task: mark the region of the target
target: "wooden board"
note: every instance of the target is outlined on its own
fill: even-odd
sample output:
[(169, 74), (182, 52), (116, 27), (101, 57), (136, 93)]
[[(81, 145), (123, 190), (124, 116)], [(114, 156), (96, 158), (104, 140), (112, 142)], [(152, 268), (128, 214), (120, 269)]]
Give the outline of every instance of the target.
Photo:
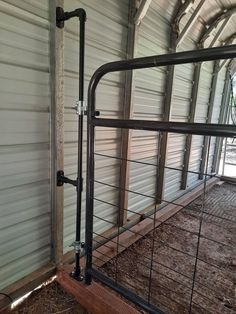
[(67, 266), (59, 270), (58, 273), (57, 280), (64, 290), (73, 295), (80, 305), (81, 304), (89, 313), (100, 314), (136, 314), (141, 313), (128, 304), (115, 294), (100, 284), (94, 281), (91, 285), (86, 285), (82, 282), (79, 282), (70, 277), (69, 273), (73, 270), (71, 266)]

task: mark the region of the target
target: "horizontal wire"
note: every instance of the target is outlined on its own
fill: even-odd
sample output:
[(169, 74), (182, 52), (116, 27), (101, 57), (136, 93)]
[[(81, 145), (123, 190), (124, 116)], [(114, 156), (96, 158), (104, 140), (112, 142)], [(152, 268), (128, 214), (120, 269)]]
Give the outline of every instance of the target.
[(114, 185), (102, 182), (95, 179), (94, 181), (93, 179), (93, 182), (103, 185), (107, 186), (124, 191), (135, 194), (141, 196), (145, 196), (143, 197), (154, 199), (156, 201), (161, 201), (161, 202), (177, 206), (181, 208), (183, 208), (187, 207), (180, 204), (172, 202), (162, 199), (160, 199), (150, 195), (148, 195), (141, 193), (126, 189), (122, 188), (119, 187)]
[[(222, 272), (227, 273), (231, 272), (229, 270), (223, 269), (220, 267), (202, 259), (198, 257), (197, 258), (198, 260), (208, 265), (220, 270)], [(195, 258), (195, 255), (192, 255), (189, 253), (184, 252), (173, 247), (168, 245), (166, 242), (162, 241), (161, 240), (161, 244), (162, 244), (171, 249), (179, 252), (183, 254), (192, 258)], [(133, 233), (142, 237), (144, 237), (145, 236), (139, 233), (129, 229), (122, 226), (118, 227), (127, 230), (132, 233)], [(98, 219), (111, 224), (115, 226), (114, 222), (112, 222), (110, 221), (95, 215), (93, 216)], [(153, 240), (156, 242), (158, 242), (155, 239)]]
[[(138, 278), (133, 276), (129, 273), (125, 272), (123, 269), (117, 272), (120, 272), (120, 274), (124, 274), (130, 278), (131, 279), (133, 279), (142, 285), (143, 285), (144, 282), (139, 279)], [(161, 288), (167, 289), (169, 291), (173, 293), (174, 293), (179, 296), (183, 299), (183, 297), (182, 297), (175, 291), (174, 291), (167, 287), (162, 285), (159, 283), (155, 283), (155, 285), (160, 287)], [(183, 305), (182, 304), (175, 300), (174, 300), (168, 296), (169, 301), (170, 300), (179, 305)], [(97, 249), (97, 252), (108, 258), (110, 257), (105, 254), (101, 252)], [(148, 281), (148, 278), (145, 278), (145, 281)], [(137, 289), (137, 286), (132, 286), (136, 289)], [(164, 297), (167, 297), (167, 296), (163, 294)], [(123, 279), (119, 280), (119, 281), (123, 281), (121, 280)], [(146, 290), (145, 287), (144, 290)]]
[[(164, 277), (177, 283), (188, 289), (190, 287), (185, 284), (181, 283), (170, 277), (164, 274), (159, 272), (155, 269), (153, 267), (152, 271), (159, 274)], [(162, 266), (182, 276), (185, 276), (169, 267), (154, 260), (153, 262)], [(196, 280), (195, 281), (198, 285), (206, 288), (212, 292), (213, 293), (214, 293), (218, 292), (201, 283)], [(199, 294), (201, 296), (205, 299), (213, 303), (214, 303), (213, 300), (210, 299), (200, 292), (194, 289), (195, 293)], [(114, 257), (111, 257), (102, 252), (98, 251), (98, 249), (95, 250), (110, 260)], [(106, 264), (108, 262), (107, 260), (105, 261), (100, 258), (96, 256), (92, 256), (96, 259), (98, 259), (102, 261), (102, 262)], [(148, 269), (151, 269), (147, 266), (146, 266), (140, 262), (138, 263)], [(148, 259), (150, 258), (145, 257), (139, 253), (137, 252), (138, 255), (144, 258)], [(192, 278), (185, 275), (188, 279), (192, 281)], [(179, 296), (181, 297), (181, 295), (174, 291), (173, 292), (175, 293)], [(171, 290), (165, 286), (162, 286), (165, 288), (169, 290)], [(100, 241), (98, 241), (94, 239), (94, 241), (98, 242)], [(111, 247), (107, 246), (105, 247), (109, 248)], [(124, 246), (124, 248), (125, 248), (127, 249), (128, 248)], [(117, 245), (117, 242), (113, 242), (116, 243)], [(121, 246), (120, 243), (119, 245)], [(101, 268), (100, 266), (99, 268)]]
[[(154, 214), (151, 214), (146, 216), (145, 214), (141, 214), (134, 211), (122, 208), (122, 209), (117, 205), (111, 203), (97, 198), (94, 198), (94, 200), (98, 201), (105, 204), (118, 208), (120, 210), (121, 210), (133, 213), (140, 216), (142, 218), (144, 218), (154, 220), (154, 218), (155, 217), (149, 217)], [(194, 232), (186, 229), (179, 226), (174, 225), (169, 223), (168, 222), (159, 220), (156, 217), (155, 221), (162, 223), (159, 225), (154, 229), (158, 229), (162, 226), (161, 225), (165, 225), (178, 229), (182, 231), (187, 232), (193, 235), (197, 236), (199, 234), (196, 232)], [(201, 234), (200, 237), (202, 238), (218, 244), (221, 245), (234, 249), (234, 247), (228, 244), (225, 244), (223, 243), (207, 237)], [(173, 215), (171, 218), (172, 218), (175, 216)], [(192, 216), (196, 218), (195, 216), (191, 215)]]
[[(210, 213), (205, 211), (202, 212), (207, 215), (208, 215), (228, 221), (235, 223), (229, 219), (219, 216)], [(208, 240), (224, 246), (232, 248), (231, 246), (214, 240), (201, 235), (201, 238), (204, 238)], [(150, 196), (140, 193), (124, 189), (121, 189), (122, 190), (132, 193), (151, 198), (155, 199), (154, 197)], [(163, 223), (172, 227), (178, 228), (181, 230), (188, 232), (192, 234), (196, 234), (195, 233), (180, 227), (174, 226), (170, 224), (166, 223)], [(201, 261), (207, 264), (216, 268), (218, 268), (222, 271), (223, 270), (219, 267), (203, 260), (198, 258)], [(97, 183), (106, 185), (111, 187), (120, 189), (119, 187), (118, 187), (108, 184), (101, 182), (95, 180)], [(183, 208), (186, 208), (186, 206), (182, 206), (179, 204), (174, 203), (163, 200), (163, 202), (169, 203)], [(144, 215), (130, 210), (124, 209), (123, 210), (131, 212), (137, 215), (139, 215), (143, 217)], [(190, 254), (177, 250), (180, 252), (189, 256), (193, 257), (195, 257)], [(212, 302), (214, 302), (203, 295), (197, 292), (197, 293), (201, 295), (206, 299)], [(170, 246), (166, 245), (164, 241), (160, 241), (164, 244), (172, 249), (176, 250), (176, 249)], [(145, 218), (149, 218), (154, 220), (155, 219), (150, 217), (146, 216), (145, 217)], [(117, 205), (111, 204), (109, 205), (113, 206), (118, 207)], [(101, 201), (102, 203), (102, 200), (96, 199), (97, 201)], [(193, 209), (189, 209), (195, 211), (197, 212), (197, 210)], [(103, 219), (99, 217), (96, 218), (103, 220)], [(229, 272), (226, 270), (224, 270), (224, 272)], [(111, 222), (104, 220), (109, 223), (111, 223)], [(208, 175), (212, 177), (214, 175)], [(165, 275), (161, 274), (161, 275), (165, 277)], [(196, 304), (196, 305), (200, 307), (201, 306)], [(179, 170), (177, 169), (172, 169), (175, 170)], [(203, 286), (205, 285), (199, 284)], [(132, 230), (127, 229), (130, 231)], [(142, 236), (144, 235), (139, 234)], [(122, 227), (121, 227), (121, 228), (125, 229)], [(172, 271), (176, 272), (173, 270), (172, 270)], [(213, 292), (215, 292), (214, 289)], [(200, 173), (195, 173), (198, 174)]]
[[(127, 159), (119, 157), (113, 156), (108, 155), (99, 153), (94, 153), (94, 155), (95, 155), (107, 158), (116, 159), (118, 160), (130, 162), (140, 164), (156, 167), (158, 167), (160, 166), (156, 164), (152, 164), (147, 162), (143, 162), (135, 160)], [(202, 174), (201, 172), (194, 171), (188, 170), (188, 171), (183, 168), (177, 168), (166, 166), (161, 166), (166, 169), (179, 171), (181, 172), (185, 172), (193, 174), (198, 174), (196, 175)], [(220, 178), (220, 176), (218, 176), (215, 174), (207, 173), (203, 173), (203, 174), (204, 175), (210, 177), (215, 177)]]
[[(179, 282), (176, 280), (168, 276), (167, 275), (160, 272), (155, 269), (152, 269), (152, 272), (153, 270), (156, 274), (160, 274), (159, 275), (164, 277), (188, 289), (189, 289), (189, 286), (186, 285), (181, 282)], [(151, 268), (144, 264), (145, 263), (139, 262), (137, 262), (141, 265), (146, 268), (150, 270)], [(102, 243), (94, 239), (94, 241), (101, 244)], [(107, 248), (111, 249), (112, 248), (104, 244)], [(138, 253), (138, 255), (143, 257), (142, 255)], [(109, 257), (109, 259), (111, 259), (114, 257)], [(95, 249), (96, 252), (99, 249)], [(158, 264), (158, 262), (154, 261), (154, 262)], [(171, 270), (174, 272), (175, 272), (175, 270)], [(94, 256), (95, 258), (97, 257), (95, 256)], [(189, 278), (190, 280), (190, 277)]]
[[(181, 273), (175, 270), (174, 270), (168, 266), (157, 261), (153, 261), (155, 262), (155, 264), (161, 265), (161, 266), (170, 270), (184, 277), (189, 280), (192, 280), (192, 278), (187, 276), (187, 275)], [(149, 257), (141, 255), (141, 254), (137, 252), (135, 252), (139, 255), (143, 258), (144, 258), (151, 261), (151, 259)], [(119, 246), (123, 246), (126, 250), (127, 249), (129, 248), (122, 245), (120, 243)], [(116, 243), (117, 245), (117, 242), (113, 242)], [(93, 233), (97, 234), (94, 232), (93, 232)], [(110, 259), (112, 259), (111, 257)]]

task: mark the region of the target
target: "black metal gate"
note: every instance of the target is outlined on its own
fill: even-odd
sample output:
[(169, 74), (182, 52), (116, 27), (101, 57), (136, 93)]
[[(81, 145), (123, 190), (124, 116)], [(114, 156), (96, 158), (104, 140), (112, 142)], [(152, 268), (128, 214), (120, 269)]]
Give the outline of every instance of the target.
[[(113, 289), (134, 303), (150, 313), (164, 313), (153, 304), (150, 296), (151, 292), (153, 261), (153, 254), (150, 253), (149, 263), (150, 267), (150, 275), (147, 281), (147, 298), (139, 297), (132, 289), (129, 289), (118, 282), (117, 278), (111, 278), (97, 269), (93, 261), (93, 252), (95, 232), (93, 228), (94, 218), (99, 219), (94, 213), (94, 194), (95, 172), (94, 166), (95, 146), (95, 128), (101, 127), (123, 129), (133, 129), (149, 131), (154, 131), (158, 133), (177, 133), (204, 136), (210, 145), (211, 137), (236, 137), (236, 130), (235, 126), (216, 124), (186, 123), (178, 122), (161, 122), (142, 120), (125, 120), (96, 118), (96, 90), (100, 80), (106, 74), (112, 72), (164, 66), (216, 60), (219, 59), (228, 59), (236, 57), (236, 45), (227, 47), (213, 48), (156, 56), (147, 57), (109, 63), (102, 66), (95, 72), (90, 82), (88, 92), (88, 103), (87, 112), (88, 122), (87, 153), (87, 171), (86, 194), (86, 239), (85, 243), (86, 251), (86, 259), (85, 280), (87, 284), (91, 284), (93, 278)], [(196, 244), (197, 252), (193, 265), (194, 270), (193, 283), (189, 290), (191, 302), (190, 303), (189, 311), (191, 314), (193, 292), (201, 231), (201, 218), (204, 213), (204, 202), (201, 208), (199, 229), (197, 233), (198, 239)], [(115, 244), (119, 254), (119, 236), (126, 228), (118, 226), (118, 231)], [(155, 229), (156, 217), (156, 207), (150, 218), (153, 220), (153, 230)], [(204, 188), (206, 189), (206, 182), (209, 177), (206, 169), (205, 178), (205, 184)], [(156, 202), (164, 201), (156, 198)], [(153, 247), (149, 249), (153, 251)]]

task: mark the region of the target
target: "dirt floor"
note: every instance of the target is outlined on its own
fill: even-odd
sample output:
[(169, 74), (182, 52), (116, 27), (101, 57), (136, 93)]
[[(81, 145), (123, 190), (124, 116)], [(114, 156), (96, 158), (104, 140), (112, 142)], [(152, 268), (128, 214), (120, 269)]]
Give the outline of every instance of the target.
[(229, 314), (236, 313), (236, 185), (224, 184), (220, 186), (215, 186), (206, 196), (202, 213), (203, 198), (199, 197), (186, 208), (182, 210), (152, 232), (134, 244), (102, 267), (102, 271), (125, 286), (150, 302), (166, 313), (171, 314), (175, 313), (180, 314), (190, 313), (199, 314)]
[(57, 314), (61, 313), (66, 314), (88, 314), (88, 312), (79, 305), (73, 297), (68, 294), (55, 282), (54, 282), (49, 285), (33, 292), (23, 303), (18, 306), (13, 310), (5, 314)]

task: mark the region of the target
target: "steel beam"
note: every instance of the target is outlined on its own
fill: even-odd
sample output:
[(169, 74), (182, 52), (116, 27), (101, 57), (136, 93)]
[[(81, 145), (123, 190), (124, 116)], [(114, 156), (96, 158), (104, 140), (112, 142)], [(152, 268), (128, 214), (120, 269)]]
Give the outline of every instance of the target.
[(185, 37), (188, 32), (195, 22), (199, 15), (204, 3), (205, 3), (205, 0), (201, 0), (197, 7), (196, 8), (181, 32), (178, 37), (176, 43), (177, 46), (181, 44)]
[(229, 64), (230, 60), (223, 60), (220, 64), (218, 71), (219, 72), (220, 72), (222, 68), (226, 65), (227, 61)]
[(209, 48), (213, 47), (216, 42), (219, 38), (223, 32), (225, 28), (229, 22), (231, 18), (231, 15), (229, 15), (223, 22), (221, 26), (219, 28), (216, 34), (211, 42), (209, 46)]
[[(209, 101), (209, 105), (207, 119), (206, 123), (211, 123), (216, 90), (216, 86), (218, 77), (218, 74), (220, 70), (220, 61), (216, 61), (214, 65), (213, 75), (211, 88), (211, 92)], [(216, 34), (211, 42), (209, 46), (209, 48), (213, 47), (216, 42), (219, 38), (223, 32), (225, 28), (229, 22), (231, 18), (234, 13), (231, 13), (228, 11), (220, 17), (215, 24), (216, 28), (222, 20), (223, 21)], [(203, 180), (203, 174), (205, 170), (207, 158), (207, 152), (209, 148), (209, 138), (205, 137), (203, 141), (203, 145), (201, 161), (200, 166), (200, 171), (199, 179)]]
[[(194, 73), (193, 86), (191, 98), (190, 108), (189, 115), (189, 122), (192, 123), (194, 122), (196, 109), (197, 102), (197, 98), (199, 85), (201, 69), (201, 63), (199, 63), (195, 65)], [(192, 135), (190, 134), (186, 136), (185, 150), (182, 175), (181, 184), (181, 189), (185, 190), (187, 187), (187, 182), (189, 166), (192, 142)]]
[[(163, 197), (165, 181), (165, 164), (167, 156), (168, 142), (168, 132), (161, 132), (160, 135), (158, 145), (159, 146), (157, 160), (158, 168), (157, 166), (156, 185), (156, 204), (160, 204)], [(180, 4), (177, 8), (171, 23), (171, 27), (170, 42), (169, 40), (170, 46), (170, 52), (172, 53), (176, 52), (177, 43), (177, 39), (179, 34), (179, 25), (180, 21), (193, 4), (194, 0), (187, 0), (184, 4)], [(163, 121), (170, 121), (171, 117), (171, 106), (172, 100), (173, 86), (175, 75), (175, 68), (172, 64), (167, 67), (167, 73), (165, 91), (165, 96), (163, 106)]]
[[(233, 33), (235, 34), (229, 36), (224, 42), (224, 46), (225, 44), (226, 46), (232, 44), (233, 42), (236, 38), (236, 33)], [(219, 71), (220, 72), (222, 68), (226, 65), (227, 62), (231, 62), (230, 61), (226, 59), (227, 60), (222, 60), (224, 61), (220, 62)]]
[[(221, 124), (225, 124), (227, 120), (228, 104), (229, 104), (230, 96), (230, 74), (229, 70), (227, 70), (226, 75), (224, 87), (222, 100), (221, 103), (220, 117), (219, 122)], [(223, 138), (217, 138), (216, 141), (215, 151), (213, 160), (212, 171), (213, 173), (218, 172), (222, 148), (223, 140)]]
[[(159, 147), (160, 156), (157, 156), (158, 167), (157, 168), (157, 173), (156, 194), (156, 204), (160, 204), (162, 199), (163, 199), (165, 175), (165, 164), (167, 155), (168, 139), (168, 133), (163, 131), (160, 135), (160, 142), (158, 143)], [(165, 98), (163, 112), (163, 121), (169, 121), (171, 117), (171, 108), (172, 94), (174, 78), (174, 72), (175, 70), (173, 65), (172, 65), (168, 67), (167, 81), (165, 91)]]
[(204, 30), (201, 36), (200, 35), (199, 45), (203, 47), (203, 45), (205, 41), (210, 35), (213, 30), (217, 28), (217, 27), (221, 21), (226, 20), (235, 14), (236, 14), (236, 6), (234, 6), (229, 9), (230, 10), (225, 10), (219, 14), (213, 17), (209, 23), (209, 26), (205, 32)]
[[(209, 48), (213, 46), (220, 36), (228, 23), (232, 16), (232, 15), (236, 13), (236, 8), (232, 7), (228, 12), (227, 10), (220, 14), (216, 16), (208, 29), (201, 34), (198, 46), (200, 47), (204, 47), (204, 43), (214, 29), (218, 26), (221, 21), (223, 22), (216, 35), (210, 44)], [(186, 189), (187, 185), (187, 172), (189, 168), (189, 164), (192, 142), (192, 135), (188, 135), (186, 139), (185, 152), (181, 185), (181, 189)], [(198, 69), (195, 69), (194, 73), (194, 77), (193, 81), (194, 81), (191, 100), (190, 111), (190, 116), (189, 121), (195, 121), (190, 120), (191, 118), (191, 110), (194, 114), (197, 99), (197, 95), (198, 91), (200, 74), (201, 69), (201, 65), (198, 65)], [(205, 155), (206, 149), (205, 145), (209, 142), (205, 138), (204, 143), (202, 155), (202, 158), (205, 159)], [(226, 45), (231, 43), (231, 39), (233, 41), (235, 33), (229, 37), (226, 41)], [(204, 160), (201, 160), (200, 171), (203, 174)], [(221, 68), (217, 60), (217, 72), (219, 72)], [(213, 108), (213, 102), (209, 112), (211, 116)], [(222, 62), (222, 68), (228, 60), (227, 59)], [(198, 177), (202, 179), (202, 174)], [(216, 83), (216, 76), (214, 80)], [(200, 72), (197, 74), (198, 70)], [(210, 102), (212, 101), (210, 98)], [(212, 86), (213, 88), (213, 81)]]
[(142, 1), (134, 17), (134, 23), (135, 25), (139, 25), (142, 20), (145, 16), (147, 12), (152, 1), (153, 0), (142, 0)]
[[(207, 119), (206, 123), (209, 124), (211, 123), (213, 114), (213, 110), (216, 93), (216, 88), (218, 79), (219, 61), (216, 61), (214, 65), (212, 81), (211, 86), (211, 90), (208, 109)], [(207, 160), (207, 154), (209, 147), (209, 140), (208, 136), (206, 137), (204, 137), (203, 144), (201, 159), (200, 166), (200, 170), (199, 179), (202, 180), (204, 176), (205, 169)]]
[[(124, 225), (127, 221), (127, 214), (128, 202), (128, 192), (127, 192), (129, 184), (129, 162), (128, 162), (130, 154), (130, 146), (132, 138), (130, 129), (121, 129), (121, 156), (120, 177), (119, 206), (118, 225), (120, 226)], [(134, 22), (134, 18), (136, 10), (137, 2), (136, 0), (130, 0), (129, 9), (128, 25), (127, 48), (127, 59), (131, 59), (134, 58), (138, 31), (138, 26)], [(126, 72), (125, 81), (125, 85), (124, 108), (123, 107), (124, 116), (123, 114), (124, 119), (131, 119), (133, 114), (133, 105), (134, 75), (133, 71), (128, 71), (130, 72)]]

